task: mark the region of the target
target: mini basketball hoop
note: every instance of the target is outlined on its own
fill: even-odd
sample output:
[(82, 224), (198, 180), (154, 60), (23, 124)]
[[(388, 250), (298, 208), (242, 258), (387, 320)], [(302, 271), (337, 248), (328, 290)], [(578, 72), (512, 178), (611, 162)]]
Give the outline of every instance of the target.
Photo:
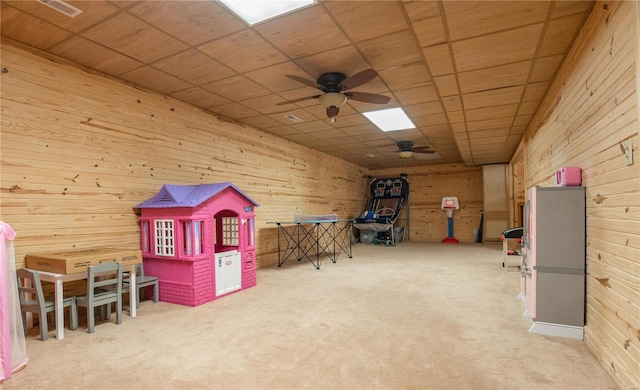
[(441, 208), (447, 212), (448, 222), (448, 237), (442, 240), (443, 243), (460, 243), (453, 235), (453, 211), (459, 209), (459, 202), (457, 197), (442, 197)]

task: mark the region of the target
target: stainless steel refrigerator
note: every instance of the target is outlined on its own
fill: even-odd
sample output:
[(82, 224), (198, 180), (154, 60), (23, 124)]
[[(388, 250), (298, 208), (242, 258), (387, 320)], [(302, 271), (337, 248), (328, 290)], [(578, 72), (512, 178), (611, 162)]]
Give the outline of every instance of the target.
[(549, 335), (583, 339), (585, 300), (585, 192), (584, 187), (536, 187), (528, 188), (524, 211), (524, 221), (523, 252), (521, 268), (521, 292), (519, 296), (525, 306), (525, 316), (530, 317), (533, 322), (529, 332)]

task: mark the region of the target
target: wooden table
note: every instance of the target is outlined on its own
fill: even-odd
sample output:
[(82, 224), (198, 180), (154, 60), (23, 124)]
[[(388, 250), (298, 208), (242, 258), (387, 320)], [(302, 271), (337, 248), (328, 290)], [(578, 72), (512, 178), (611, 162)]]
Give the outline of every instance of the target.
[[(63, 302), (64, 296), (63, 283), (72, 281), (88, 279), (88, 272), (82, 272), (67, 274), (53, 273), (34, 269), (30, 269), (39, 273), (40, 280), (43, 281), (54, 283), (55, 293), (55, 316), (56, 338), (60, 340), (64, 338), (64, 313)], [(129, 303), (131, 317), (136, 317), (136, 296), (137, 292), (136, 283), (136, 264), (132, 264), (123, 266), (123, 271), (130, 271), (130, 287), (129, 292), (130, 296)]]

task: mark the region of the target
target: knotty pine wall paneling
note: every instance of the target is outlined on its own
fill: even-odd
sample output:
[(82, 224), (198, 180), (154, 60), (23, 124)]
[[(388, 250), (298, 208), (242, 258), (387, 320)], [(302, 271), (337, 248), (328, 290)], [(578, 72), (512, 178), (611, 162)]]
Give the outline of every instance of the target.
[(405, 172), (408, 176), (410, 187), (410, 215), (409, 221), (410, 229), (408, 239), (412, 241), (439, 242), (448, 236), (448, 221), (446, 212), (440, 209), (442, 198), (446, 196), (458, 196), (461, 209), (453, 212), (453, 223), (454, 237), (463, 242), (472, 243), (476, 241), (476, 236), (480, 223), (483, 206), (482, 194), (483, 190), (481, 167), (469, 167), (462, 164), (438, 164), (434, 165), (401, 169), (384, 169), (371, 171), (370, 176), (375, 177), (395, 177)]
[(163, 184), (195, 184), (231, 181), (260, 204), (256, 211), (257, 264), (260, 268), (277, 264), (277, 230), (267, 221), (290, 221), (295, 214), (322, 214), (337, 213), (340, 218), (350, 219), (360, 212), (366, 197), (367, 170), (256, 129), (232, 123), (176, 100), (129, 86), (119, 81), (88, 73), (60, 60), (49, 60), (2, 41), (2, 67), (8, 71), (1, 74), (2, 89), (1, 110), (1, 219), (14, 227), (18, 233), (15, 242), (17, 266), (23, 266), (26, 253), (103, 246), (112, 246), (133, 249), (139, 249), (139, 224), (133, 206), (157, 193)]
[[(525, 135), (526, 186), (554, 186), (553, 177), (556, 170), (566, 166), (582, 167), (582, 182), (586, 189), (586, 316), (585, 341), (606, 370), (611, 374), (621, 389), (637, 388), (640, 384), (640, 272), (640, 166), (638, 161), (639, 129), (640, 29), (640, 7), (637, 2), (597, 2), (591, 14)], [(620, 144), (628, 140), (633, 142), (633, 163), (628, 165)]]

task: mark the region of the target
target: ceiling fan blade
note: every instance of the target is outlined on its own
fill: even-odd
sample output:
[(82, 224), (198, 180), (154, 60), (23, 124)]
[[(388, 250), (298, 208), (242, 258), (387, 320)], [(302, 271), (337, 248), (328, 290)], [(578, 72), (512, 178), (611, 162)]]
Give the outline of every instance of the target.
[(435, 153), (435, 151), (428, 146), (420, 146), (412, 148), (412, 151), (415, 153), (424, 153), (428, 154)]
[(316, 83), (316, 82), (294, 75), (284, 75), (287, 77), (293, 80), (301, 83), (311, 87), (319, 89), (325, 92), (325, 88), (321, 85)]
[(310, 96), (296, 99), (290, 100), (284, 102), (276, 103), (276, 105), (285, 105), (299, 102), (311, 99), (317, 99), (317, 98), (322, 95), (313, 95), (315, 96)]
[(382, 95), (363, 92), (347, 92), (343, 94), (350, 98), (348, 99), (359, 101), (370, 103), (379, 104), (386, 104), (390, 102), (391, 98), (387, 96)]
[(338, 89), (342, 91), (352, 89), (372, 80), (379, 75), (378, 73), (372, 69), (366, 69), (347, 78), (338, 84)]

